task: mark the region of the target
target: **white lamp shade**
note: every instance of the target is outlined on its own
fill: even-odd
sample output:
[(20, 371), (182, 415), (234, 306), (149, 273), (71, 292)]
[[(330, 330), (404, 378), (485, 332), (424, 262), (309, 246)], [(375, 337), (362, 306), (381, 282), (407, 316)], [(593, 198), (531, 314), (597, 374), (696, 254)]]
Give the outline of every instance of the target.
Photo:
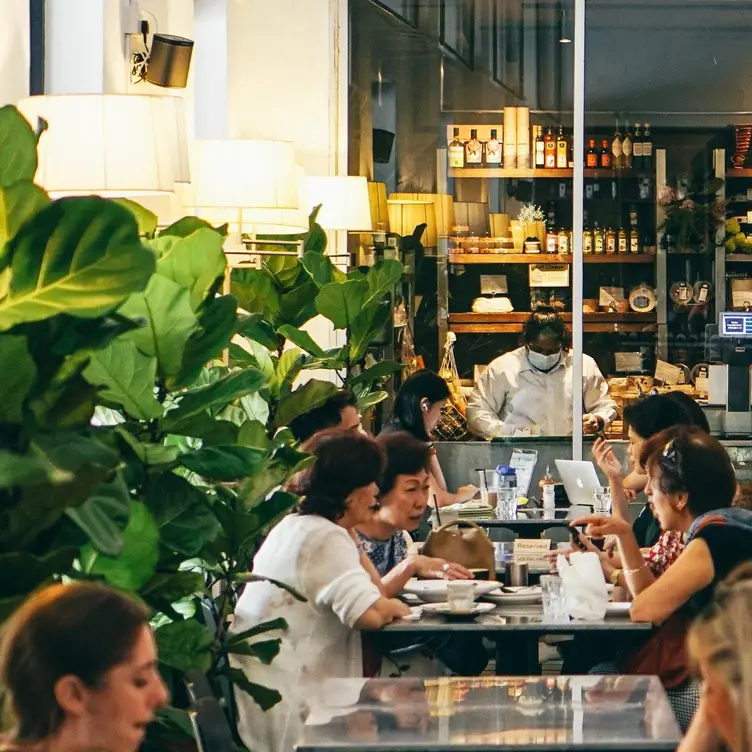
[(176, 183), (190, 181), (190, 173), (182, 102), (179, 98), (132, 95), (36, 95), (22, 100), (17, 107), (35, 128), (40, 117), (48, 122), (48, 130), (41, 136), (38, 149), (39, 163), (35, 180), (53, 196), (97, 194), (108, 197), (157, 195), (174, 192)]
[(291, 142), (251, 140), (199, 140), (194, 143), (192, 151), (192, 206), (205, 208), (282, 209), (295, 209), (299, 208), (298, 183), (294, 146)]
[(322, 208), (317, 217), (318, 224), (325, 230), (359, 232), (370, 232), (372, 228), (371, 212), (369, 200), (368, 183), (366, 177), (354, 177), (306, 177), (306, 210), (310, 211), (316, 206), (320, 204)]

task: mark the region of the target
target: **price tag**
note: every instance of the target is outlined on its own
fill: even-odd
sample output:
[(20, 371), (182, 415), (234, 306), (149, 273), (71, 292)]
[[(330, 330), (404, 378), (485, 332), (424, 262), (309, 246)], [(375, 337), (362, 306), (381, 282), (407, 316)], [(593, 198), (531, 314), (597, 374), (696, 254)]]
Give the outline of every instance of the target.
[(617, 372), (630, 373), (640, 373), (643, 369), (643, 357), (641, 352), (615, 352), (615, 369)]
[(565, 264), (549, 264), (545, 265), (531, 264), (529, 267), (529, 283), (531, 287), (569, 287), (569, 265)]
[(706, 376), (696, 378), (695, 386), (698, 393), (702, 396), (706, 398), (708, 397), (709, 389), (709, 378)]
[(656, 364), (655, 377), (654, 375), (655, 380), (668, 384), (674, 385), (678, 384), (683, 375), (682, 369), (677, 366), (673, 365), (659, 359)]
[(481, 295), (503, 295), (508, 293), (508, 285), (506, 275), (480, 275), (480, 285)]
[(550, 540), (540, 539), (518, 539), (514, 541), (513, 554), (514, 563), (537, 563), (546, 560), (546, 556), (550, 551)]
[(624, 293), (624, 289), (619, 287), (601, 287), (599, 291), (599, 307), (604, 308), (618, 307), (625, 301)]

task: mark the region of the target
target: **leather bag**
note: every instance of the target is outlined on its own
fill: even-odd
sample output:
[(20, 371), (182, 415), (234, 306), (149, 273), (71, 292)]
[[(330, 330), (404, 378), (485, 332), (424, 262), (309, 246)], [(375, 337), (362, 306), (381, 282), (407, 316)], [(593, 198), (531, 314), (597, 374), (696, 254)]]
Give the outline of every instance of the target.
[(488, 580), (496, 580), (494, 547), (483, 529), (470, 520), (456, 520), (442, 525), (437, 529), (430, 532), (424, 545), (422, 553), (427, 556), (444, 559), (449, 562), (459, 564), (469, 569), (486, 569), (489, 573)]

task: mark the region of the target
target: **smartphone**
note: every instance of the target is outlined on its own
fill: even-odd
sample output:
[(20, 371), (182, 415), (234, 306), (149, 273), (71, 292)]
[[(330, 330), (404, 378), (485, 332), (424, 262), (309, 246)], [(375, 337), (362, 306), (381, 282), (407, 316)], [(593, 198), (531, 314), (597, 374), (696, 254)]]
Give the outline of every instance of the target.
[(582, 533), (576, 528), (571, 528), (571, 537), (573, 546), (581, 551), (586, 552), (589, 550), (585, 544), (582, 537)]
[(596, 432), (596, 437), (605, 441), (609, 441), (603, 429), (601, 429)]

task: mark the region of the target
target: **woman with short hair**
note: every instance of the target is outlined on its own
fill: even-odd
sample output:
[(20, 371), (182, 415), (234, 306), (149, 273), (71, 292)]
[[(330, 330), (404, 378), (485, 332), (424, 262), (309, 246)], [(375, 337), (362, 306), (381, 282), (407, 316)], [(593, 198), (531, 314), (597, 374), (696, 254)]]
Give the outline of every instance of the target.
[(32, 595), (5, 623), (0, 648), (0, 684), (12, 723), (4, 748), (16, 752), (92, 752), (135, 752), (143, 742), (148, 725), (155, 720), (157, 711), (168, 703), (169, 696), (157, 668), (157, 652), (149, 621), (149, 611), (133, 598), (104, 585), (80, 582), (68, 585), (58, 584), (46, 587)]
[[(377, 629), (410, 611), (401, 601), (384, 597), (379, 578), (365, 569), (354, 539), (354, 528), (371, 520), (377, 507), (378, 482), (384, 467), (384, 453), (372, 438), (339, 429), (319, 433), (304, 446), (315, 458), (315, 462), (296, 477), (290, 487), (302, 497), (296, 514), (287, 515), (270, 533), (254, 558), (252, 574), (261, 580), (247, 584), (236, 607), (231, 633), (236, 635), (273, 619), (284, 619), (288, 628), (264, 633), (255, 639), (281, 638), (281, 651), (270, 666), (243, 655), (231, 655), (231, 665), (244, 671), (249, 680), (278, 691), (283, 700), (265, 713), (246, 692), (236, 690), (240, 736), (248, 748), (263, 752), (288, 752), (297, 740), (307, 699), (314, 695), (325, 678), (362, 676), (362, 656), (359, 629)], [(305, 598), (300, 601), (293, 592)]]

